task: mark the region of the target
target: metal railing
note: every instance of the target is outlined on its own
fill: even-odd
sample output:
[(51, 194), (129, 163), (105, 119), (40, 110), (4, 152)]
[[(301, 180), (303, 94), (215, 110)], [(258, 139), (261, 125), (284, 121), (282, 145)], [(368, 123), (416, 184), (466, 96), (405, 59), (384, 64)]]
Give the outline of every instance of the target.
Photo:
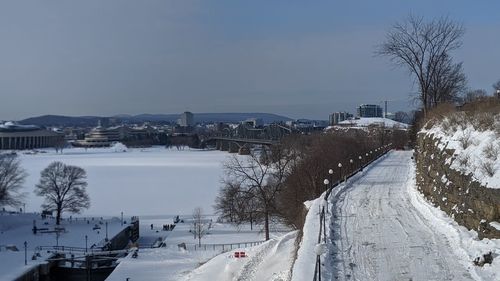
[(190, 249), (196, 251), (208, 251), (213, 250), (211, 251), (220, 250), (223, 252), (230, 251), (234, 249), (250, 247), (259, 245), (267, 241), (263, 240), (261, 241), (257, 241), (243, 242), (235, 243), (213, 244), (185, 244), (185, 249)]
[[(353, 170), (342, 178), (331, 184), (327, 190), (325, 194), (324, 199), (328, 209), (328, 200), (331, 193), (333, 189), (342, 183), (345, 182), (352, 177), (378, 159), (388, 153), (391, 149), (392, 143), (387, 145), (376, 150), (378, 151), (367, 161), (358, 168)], [(327, 243), (326, 226), (326, 220), (325, 205), (319, 210), (320, 218), (320, 226), (318, 234), (318, 245), (322, 242), (326, 244)], [(317, 255), (315, 266), (313, 281), (321, 281), (321, 255)], [(371, 156), (374, 153), (370, 153)], [(331, 240), (334, 237), (330, 237)], [(381, 153), (376, 153), (379, 151)]]

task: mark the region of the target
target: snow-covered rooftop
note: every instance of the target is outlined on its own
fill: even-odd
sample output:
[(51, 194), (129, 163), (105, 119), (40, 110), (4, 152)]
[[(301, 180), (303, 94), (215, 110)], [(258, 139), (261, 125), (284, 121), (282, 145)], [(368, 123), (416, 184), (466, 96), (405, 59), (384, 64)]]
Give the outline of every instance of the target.
[(367, 127), (371, 125), (375, 125), (389, 127), (394, 127), (398, 128), (405, 129), (409, 127), (409, 125), (404, 123), (399, 122), (386, 118), (376, 117), (372, 117), (374, 118), (362, 118), (342, 121), (338, 124), (343, 126), (345, 125), (349, 125), (359, 127)]

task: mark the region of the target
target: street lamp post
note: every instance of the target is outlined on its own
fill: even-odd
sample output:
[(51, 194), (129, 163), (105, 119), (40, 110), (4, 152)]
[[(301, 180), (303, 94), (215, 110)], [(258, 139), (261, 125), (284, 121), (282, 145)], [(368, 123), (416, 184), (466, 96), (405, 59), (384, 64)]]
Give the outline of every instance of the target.
[(342, 179), (342, 164), (340, 163), (338, 163), (340, 178), (341, 181)]
[[(326, 192), (328, 190), (328, 186), (330, 182), (328, 179), (324, 179), (324, 182), (323, 182), (325, 186), (325, 192)], [(328, 211), (328, 198), (326, 197), (326, 193), (325, 193), (325, 197), (326, 207), (327, 213)]]
[(328, 174), (329, 172), (330, 182), (333, 186), (333, 173), (334, 173), (333, 169), (329, 169)]
[(358, 157), (359, 161), (359, 168), (361, 172), (362, 170), (362, 156), (361, 155)]
[(106, 232), (105, 240), (107, 243), (108, 239), (108, 223), (106, 220), (105, 224), (105, 228)]
[(121, 213), (121, 226), (123, 226), (123, 210)]
[(85, 235), (85, 252), (89, 251), (88, 250), (88, 237), (89, 236)]
[(24, 242), (25, 257), (25, 265), (27, 265), (27, 241)]
[(351, 169), (351, 175), (354, 171), (354, 164), (352, 163), (354, 163), (353, 159), (351, 159), (349, 160)]

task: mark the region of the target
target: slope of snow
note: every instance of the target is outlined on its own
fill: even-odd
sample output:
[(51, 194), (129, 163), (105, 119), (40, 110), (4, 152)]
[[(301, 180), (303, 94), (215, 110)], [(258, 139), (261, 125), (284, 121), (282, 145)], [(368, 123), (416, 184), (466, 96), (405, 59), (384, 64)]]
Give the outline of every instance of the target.
[[(160, 225), (172, 222), (161, 218), (151, 219), (145, 219), (141, 221), (141, 237), (139, 244), (144, 247), (151, 241), (157, 240), (159, 237), (164, 240), (166, 247), (153, 249), (140, 249), (138, 258), (131, 258), (131, 254), (120, 261), (119, 265), (107, 279), (111, 281), (121, 281), (125, 279), (147, 281), (159, 280), (170, 281), (185, 279), (188, 274), (197, 280), (227, 280), (225, 279), (216, 279), (209, 274), (213, 270), (217, 272), (222, 270), (217, 262), (210, 259), (216, 256), (227, 262), (233, 262), (234, 258), (226, 258), (236, 251), (240, 242), (242, 247), (244, 243), (264, 240), (264, 235), (261, 229), (261, 225), (256, 225), (252, 231), (249, 225), (242, 225), (238, 227), (228, 224), (214, 223), (208, 234), (201, 240), (203, 248), (195, 250), (194, 245), (198, 243), (190, 231), (192, 225), (189, 221), (189, 217), (180, 217), (186, 222), (177, 224), (173, 231), (162, 231)], [(258, 265), (263, 268), (272, 267), (266, 271), (273, 271), (280, 266), (271, 258), (266, 257), (266, 264)], [(221, 254), (223, 250), (220, 245), (211, 246), (219, 243), (236, 243), (230, 247), (226, 244), (224, 251), (231, 251)], [(202, 270), (197, 269), (193, 276), (191, 272), (205, 263), (213, 264)], [(249, 244), (247, 248), (241, 248), (239, 250), (258, 253)], [(274, 231), (270, 233), (271, 237), (282, 237), (283, 233)], [(186, 242), (187, 250), (179, 249), (177, 245)], [(289, 245), (282, 238), (273, 238), (273, 241), (283, 240), (280, 245)], [(240, 265), (250, 260), (242, 259)], [(150, 224), (153, 224), (153, 230), (150, 229)], [(207, 245), (206, 250), (203, 245)], [(270, 251), (270, 255), (274, 252)], [(235, 266), (239, 263), (233, 264)]]
[[(294, 247), (297, 231), (293, 231), (281, 237), (272, 239), (261, 245), (248, 248), (237, 249), (229, 253), (225, 253), (217, 256), (201, 266), (181, 280), (188, 281), (210, 281), (214, 280), (221, 281), (244, 280), (253, 280), (258, 281), (262, 280), (277, 281), (284, 281), (290, 279), (291, 271), (293, 260)], [(247, 257), (243, 258), (235, 258), (232, 254), (236, 251), (245, 251)]]
[(405, 129), (409, 127), (409, 125), (404, 123), (398, 122), (387, 118), (375, 117), (371, 118), (367, 118), (363, 117), (363, 118), (348, 120), (342, 121), (338, 124), (341, 125), (349, 125), (359, 127), (366, 127), (371, 125), (375, 125), (389, 127), (393, 127), (398, 128)]
[[(466, 174), (472, 174), (474, 178), (484, 186), (490, 188), (500, 188), (500, 139), (497, 134), (492, 130), (480, 131), (475, 129), (473, 125), (465, 123), (465, 125), (457, 127), (456, 130), (444, 129), (442, 123), (440, 123), (427, 130), (423, 129), (421, 132), (441, 139), (436, 145), (441, 149), (455, 149), (456, 160), (449, 159), (448, 162), (451, 162), (451, 168)], [(494, 173), (493, 175), (488, 174), (483, 166), (490, 165)], [(488, 158), (486, 151), (490, 149), (489, 147), (493, 148), (490, 153), (491, 154)], [(465, 142), (468, 142), (467, 148), (463, 146)]]
[(194, 207), (202, 207), (205, 213), (213, 213), (212, 205), (219, 189), (222, 172), (222, 163), (228, 156), (228, 152), (212, 151), (189, 150), (179, 151), (156, 147), (144, 149), (128, 149), (125, 153), (123, 146), (113, 148), (105, 148), (85, 149), (81, 148), (65, 149), (62, 154), (56, 154), (54, 150), (49, 150), (45, 153), (27, 154), (20, 152), (21, 165), (29, 174), (24, 185), (23, 191), (27, 193), (26, 210), (39, 212), (44, 199), (33, 194), (34, 187), (39, 181), (40, 171), (54, 161), (61, 161), (67, 164), (80, 166), (87, 171), (88, 185), (87, 190), (91, 200), (91, 207), (83, 212), (83, 215), (105, 216), (119, 216), (122, 210), (126, 216), (139, 215), (162, 215), (191, 214)]
[[(411, 158), (412, 151), (396, 151), (388, 154), (388, 156), (370, 169), (350, 187), (336, 194), (334, 199), (335, 203), (330, 228), (331, 242), (330, 247), (332, 258), (325, 261), (327, 270), (323, 272), (324, 280), (481, 280), (477, 271), (482, 269), (475, 268), (470, 257), (464, 254), (467, 250), (462, 249), (458, 240), (443, 233), (451, 230), (435, 223), (435, 218), (426, 216), (419, 207), (415, 207), (413, 197), (408, 192), (409, 187), (415, 190), (415, 172)], [(495, 242), (487, 248), (497, 253), (499, 246)], [(486, 276), (496, 278), (485, 266)]]
[[(459, 225), (444, 212), (434, 207), (431, 203), (427, 202), (422, 194), (420, 194), (416, 188), (415, 178), (412, 178), (410, 183), (406, 186), (412, 204), (426, 220), (430, 226), (449, 241), (452, 249), (458, 257), (457, 261), (465, 265), (475, 280), (500, 280), (500, 239), (485, 239), (479, 240), (477, 232), (468, 230), (464, 227)], [(491, 251), (495, 257), (492, 264), (486, 264), (482, 267), (474, 266), (471, 265), (473, 260)], [(410, 170), (415, 171), (414, 164)]]
[(297, 257), (293, 265), (293, 271), (292, 280), (296, 281), (305, 280), (312, 280), (314, 273), (314, 266), (316, 258), (315, 248), (318, 241), (318, 235), (320, 227), (320, 223), (319, 219), (320, 215), (320, 210), (325, 202), (324, 198), (325, 194), (324, 192), (319, 198), (305, 203), (308, 208), (308, 213), (307, 213), (303, 229), (302, 238), (299, 244), (299, 248), (297, 252)]

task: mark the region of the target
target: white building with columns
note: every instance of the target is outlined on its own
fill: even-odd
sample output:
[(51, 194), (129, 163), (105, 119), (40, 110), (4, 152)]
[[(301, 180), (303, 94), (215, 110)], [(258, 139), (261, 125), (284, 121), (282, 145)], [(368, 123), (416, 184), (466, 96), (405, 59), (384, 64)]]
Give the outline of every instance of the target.
[(43, 129), (37, 126), (31, 125), (21, 125), (11, 122), (0, 124), (0, 150), (16, 150), (40, 148), (48, 147), (52, 147), (57, 145), (64, 141), (64, 134), (50, 130)]

